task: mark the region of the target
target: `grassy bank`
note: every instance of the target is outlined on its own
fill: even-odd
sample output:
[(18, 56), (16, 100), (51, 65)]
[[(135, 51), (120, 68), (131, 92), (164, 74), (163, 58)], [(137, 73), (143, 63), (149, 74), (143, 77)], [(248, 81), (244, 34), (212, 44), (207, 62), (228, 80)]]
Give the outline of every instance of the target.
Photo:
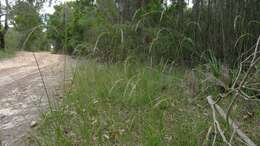
[(182, 69), (176, 69), (167, 73), (163, 66), (159, 66), (152, 69), (143, 65), (126, 63), (113, 65), (100, 65), (94, 62), (90, 62), (79, 68), (80, 71), (76, 75), (72, 92), (67, 95), (64, 99), (63, 105), (55, 112), (46, 114), (40, 129), (40, 135), (37, 140), (44, 145), (54, 145), (58, 146), (71, 145), (111, 145), (115, 144), (122, 145), (145, 145), (149, 146), (156, 145), (198, 145), (201, 141), (202, 136), (209, 121), (199, 110), (191, 105), (182, 86), (185, 71)]
[(0, 60), (8, 58), (15, 56), (15, 52), (13, 51), (8, 51), (10, 50), (4, 51), (0, 50)]
[[(212, 123), (211, 115), (211, 111), (205, 99), (205, 95), (199, 95), (202, 97), (192, 97), (192, 90), (190, 86), (192, 78), (190, 76), (190, 70), (176, 67), (166, 67), (165, 65), (149, 66), (138, 63), (133, 63), (127, 62), (110, 65), (97, 63), (93, 61), (89, 61), (79, 67), (75, 75), (74, 83), (72, 88), (64, 98), (61, 105), (55, 111), (44, 114), (43, 119), (37, 130), (37, 135), (32, 139), (40, 145), (49, 146), (63, 146), (82, 145), (86, 146), (103, 145), (120, 145), (161, 146), (167, 145), (176, 146), (185, 146), (212, 145), (204, 139), (208, 139), (212, 141), (214, 133), (207, 136), (208, 129)], [(251, 132), (259, 121), (255, 119), (249, 121), (242, 121), (242, 126), (244, 123)], [(248, 134), (256, 140), (257, 140), (259, 129)], [(216, 143), (219, 145), (225, 145), (221, 142), (221, 138), (218, 134)], [(260, 118), (259, 109), (256, 109), (258, 112), (255, 118)], [(241, 110), (245, 109), (242, 101), (240, 106)], [(225, 130), (227, 135), (229, 130)], [(223, 126), (226, 122), (222, 121)]]

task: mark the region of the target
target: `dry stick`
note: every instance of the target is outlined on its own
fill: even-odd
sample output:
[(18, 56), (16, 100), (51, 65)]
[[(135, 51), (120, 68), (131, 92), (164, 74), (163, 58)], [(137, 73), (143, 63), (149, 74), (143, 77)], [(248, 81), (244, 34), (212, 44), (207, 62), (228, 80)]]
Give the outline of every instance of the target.
[(212, 130), (212, 126), (210, 126), (207, 132), (206, 138), (205, 139), (203, 143), (203, 146), (206, 146), (209, 140), (209, 137)]
[[(239, 85), (235, 90), (236, 90), (236, 93), (233, 98), (232, 101), (229, 106), (226, 116), (227, 123), (229, 123), (229, 118), (228, 118), (234, 104), (239, 96), (241, 91), (242, 91), (242, 89), (248, 78), (250, 73), (252, 72), (254, 66), (260, 61), (260, 57), (257, 57), (258, 48), (260, 43), (260, 35), (257, 40), (256, 46), (253, 55), (252, 53), (253, 58), (252, 59), (249, 67), (247, 71)], [(240, 68), (238, 76), (237, 76), (236, 80), (233, 85), (232, 88), (234, 88), (237, 81), (241, 73), (243, 63), (246, 61), (244, 60), (244, 61), (240, 63)], [(249, 56), (246, 60), (248, 60), (250, 58)]]
[(226, 118), (224, 118), (228, 121), (226, 122), (229, 123), (229, 118), (228, 118), (234, 105), (236, 102), (239, 96), (239, 90), (234, 91), (236, 92), (235, 95), (234, 95), (232, 100), (228, 107), (227, 114), (226, 113)]
[(240, 63), (240, 65), (239, 72), (233, 85), (232, 88), (234, 88), (237, 82), (242, 70), (243, 64), (244, 63), (248, 60), (253, 56), (253, 59), (251, 61), (248, 71), (247, 70), (246, 74), (243, 79), (239, 86), (241, 88), (248, 77), (248, 76), (252, 69), (258, 61), (257, 54), (258, 52), (259, 54), (258, 49), (258, 48), (260, 41), (260, 36), (259, 36), (257, 41), (256, 46), (254, 50), (254, 53), (249, 56), (244, 60)]
[(258, 88), (244, 86), (243, 88), (253, 91), (260, 92), (260, 89), (256, 89)]
[(231, 136), (229, 142), (231, 144), (234, 137), (236, 133), (236, 129), (233, 129), (232, 135)]
[(39, 72), (42, 83), (47, 97), (49, 106), (52, 113), (52, 108), (49, 94), (47, 88), (46, 84), (44, 80), (43, 75), (40, 69), (40, 67), (38, 61), (34, 52), (33, 51), (33, 56), (37, 66), (37, 68)]
[(246, 100), (255, 101), (260, 102), (260, 99), (254, 98), (257, 97), (258, 97), (259, 94), (254, 95), (256, 96), (252, 96), (247, 95), (244, 91), (241, 90), (240, 92), (242, 96), (243, 99)]
[(212, 144), (212, 146), (215, 146), (217, 135), (217, 129), (215, 123), (213, 123), (214, 129), (214, 136)]
[[(236, 123), (234, 123), (234, 122), (231, 118), (227, 117), (229, 118), (228, 122), (229, 120), (229, 125), (232, 126), (233, 129), (235, 129), (235, 131), (240, 138), (246, 142), (248, 146), (257, 146), (244, 132), (240, 130)], [(208, 95), (207, 99), (209, 104), (214, 107), (217, 111), (222, 117), (223, 118), (226, 120), (227, 116), (223, 109), (218, 105), (213, 103), (215, 103), (215, 102), (210, 95), (209, 97)]]
[(253, 54), (253, 58), (250, 64), (249, 68), (244, 77), (242, 81), (243, 82), (241, 82), (239, 87), (241, 88), (244, 84), (252, 70), (252, 68), (256, 65), (258, 61), (257, 54), (258, 48), (260, 41), (260, 37), (259, 35), (257, 42), (254, 53)]
[[(227, 140), (227, 139), (224, 134), (223, 130), (222, 130), (218, 121), (216, 117), (215, 106), (214, 108), (214, 103), (211, 103), (210, 105), (212, 109), (213, 119), (213, 123), (216, 130), (216, 127), (219, 132), (223, 140), (227, 145), (231, 146), (231, 145)], [(211, 145), (214, 146), (215, 144), (214, 145), (215, 142)], [(217, 133), (215, 131), (215, 137)]]

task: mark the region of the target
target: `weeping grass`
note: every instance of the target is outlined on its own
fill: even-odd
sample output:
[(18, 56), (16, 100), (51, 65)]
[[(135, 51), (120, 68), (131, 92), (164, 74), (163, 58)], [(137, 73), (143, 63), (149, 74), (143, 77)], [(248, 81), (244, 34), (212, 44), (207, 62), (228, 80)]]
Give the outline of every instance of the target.
[(104, 64), (99, 64), (94, 61), (89, 61), (79, 67), (75, 75), (74, 82), (72, 89), (64, 98), (61, 105), (55, 111), (44, 114), (42, 122), (39, 126), (35, 139), (39, 145), (50, 145), (61, 146), (82, 145), (86, 146), (101, 145), (137, 145), (152, 146), (171, 145), (180, 146), (187, 145), (192, 146), (201, 145), (209, 127), (210, 122), (200, 109), (193, 105), (185, 93), (185, 89), (182, 87), (185, 70), (180, 68), (173, 69), (173, 71), (168, 71), (164, 66), (148, 67), (139, 63), (131, 63), (127, 62), (110, 65)]

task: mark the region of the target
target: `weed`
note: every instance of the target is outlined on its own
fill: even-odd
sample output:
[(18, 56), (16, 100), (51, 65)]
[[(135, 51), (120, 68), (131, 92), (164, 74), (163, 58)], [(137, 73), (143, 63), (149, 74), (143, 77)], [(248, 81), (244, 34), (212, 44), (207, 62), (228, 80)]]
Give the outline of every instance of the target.
[(152, 70), (139, 63), (121, 63), (110, 65), (98, 64), (92, 60), (87, 63), (79, 67), (80, 72), (75, 75), (73, 87), (72, 91), (67, 95), (60, 107), (57, 111), (44, 114), (44, 119), (41, 124), (36, 139), (43, 145), (117, 145), (145, 145), (149, 146), (170, 145), (198, 145), (203, 138), (199, 135), (207, 126), (209, 121), (195, 107), (191, 108), (186, 96), (180, 85), (184, 74), (177, 71), (166, 74), (161, 71), (161, 67), (154, 67)]

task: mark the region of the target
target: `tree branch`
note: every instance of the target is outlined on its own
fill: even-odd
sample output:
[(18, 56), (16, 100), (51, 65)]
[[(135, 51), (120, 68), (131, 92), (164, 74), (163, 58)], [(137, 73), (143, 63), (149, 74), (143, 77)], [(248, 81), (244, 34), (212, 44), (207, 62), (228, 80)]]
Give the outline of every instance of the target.
[[(212, 108), (216, 109), (216, 110), (221, 116), (223, 118), (227, 121), (229, 121), (229, 125), (235, 130), (232, 132), (236, 132), (239, 137), (250, 146), (257, 146), (244, 132), (240, 130), (238, 126), (231, 118), (227, 117), (227, 115), (224, 111), (219, 105), (215, 104), (214, 105), (215, 101), (211, 98), (213, 97), (209, 96), (207, 98), (208, 102)], [(232, 138), (233, 136), (235, 134), (232, 134)], [(226, 119), (228, 118), (229, 120)]]

